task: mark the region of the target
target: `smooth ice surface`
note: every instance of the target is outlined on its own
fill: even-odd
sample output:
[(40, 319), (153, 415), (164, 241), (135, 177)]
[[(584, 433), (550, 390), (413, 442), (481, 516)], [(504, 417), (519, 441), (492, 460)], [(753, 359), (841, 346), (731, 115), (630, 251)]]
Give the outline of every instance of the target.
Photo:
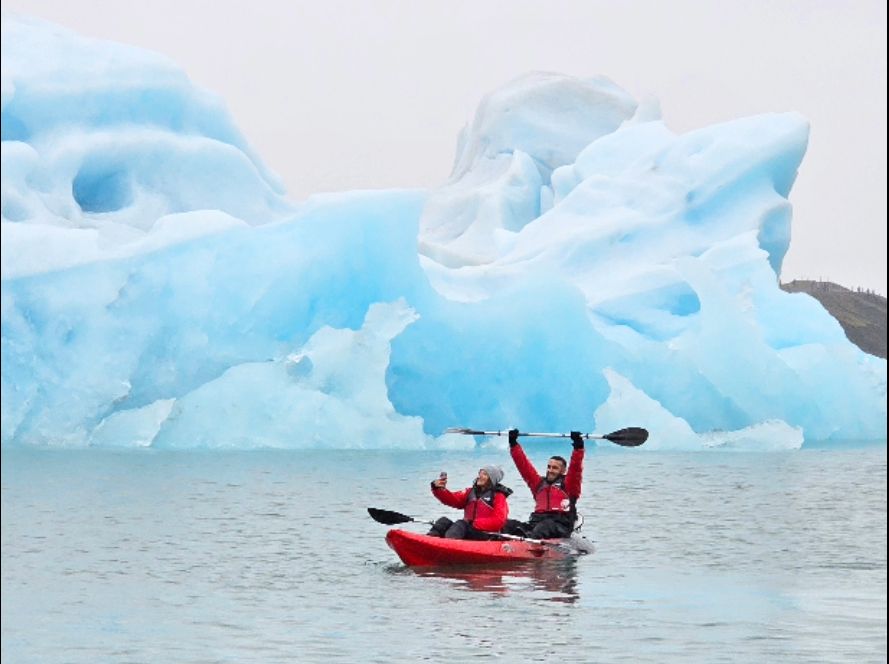
[(283, 195), (283, 187), (255, 155), (217, 97), (193, 86), (180, 68), (163, 56), (127, 46), (82, 38), (61, 28), (43, 22), (4, 14), (2, 56), (2, 269), (4, 278), (68, 267), (124, 253), (138, 253), (241, 223), (264, 224), (293, 210)]
[(424, 448), (473, 446), (473, 439), (438, 435), (449, 425), (494, 429), (606, 431), (644, 425), (652, 436), (642, 449), (788, 449), (808, 441), (886, 439), (886, 361), (864, 354), (846, 339), (838, 323), (810, 296), (781, 292), (777, 278), (791, 238), (791, 188), (808, 141), (808, 124), (795, 113), (757, 115), (678, 135), (669, 130), (654, 99), (637, 102), (611, 81), (533, 72), (491, 92), (461, 135), (452, 177), (435, 191), (348, 192), (292, 203), (235, 126), (220, 100), (198, 88), (167, 58), (122, 45), (88, 40), (46, 23), (4, 14), (2, 46), (2, 446)]

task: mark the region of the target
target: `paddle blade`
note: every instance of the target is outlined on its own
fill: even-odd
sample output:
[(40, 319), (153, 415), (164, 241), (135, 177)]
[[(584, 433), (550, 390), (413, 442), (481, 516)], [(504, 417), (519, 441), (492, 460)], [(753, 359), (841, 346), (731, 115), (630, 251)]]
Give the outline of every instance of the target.
[(487, 435), (491, 432), (488, 432), (466, 428), (451, 427), (446, 429), (444, 433), (447, 434), (478, 435)]
[(377, 522), (387, 525), (395, 525), (415, 521), (412, 517), (393, 511), (369, 507), (367, 509), (370, 516)]
[(628, 427), (603, 436), (603, 438), (618, 445), (629, 447), (634, 447), (642, 445), (648, 439), (649, 433), (646, 429), (638, 427)]

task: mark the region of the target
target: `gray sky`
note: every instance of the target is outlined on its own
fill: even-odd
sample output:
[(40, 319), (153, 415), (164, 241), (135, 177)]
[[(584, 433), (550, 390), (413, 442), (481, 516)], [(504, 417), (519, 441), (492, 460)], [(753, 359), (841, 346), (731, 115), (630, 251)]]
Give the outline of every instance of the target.
[(579, 76), (606, 75), (637, 98), (649, 95), (659, 98), (666, 124), (677, 133), (760, 112), (799, 111), (811, 121), (810, 145), (790, 198), (794, 206), (793, 237), (781, 279), (822, 278), (886, 294), (887, 154), (887, 37), (885, 0), (547, 0), (428, 0), (251, 0), (154, 0), (145, 3), (114, 0), (3, 0), (3, 8), (51, 20), (87, 36), (123, 42), (162, 52), (177, 62), (197, 84), (223, 96), (244, 134), (297, 200), (313, 192), (371, 188), (434, 188), (447, 178), (453, 161), (457, 135), (486, 93), (528, 70), (548, 70)]

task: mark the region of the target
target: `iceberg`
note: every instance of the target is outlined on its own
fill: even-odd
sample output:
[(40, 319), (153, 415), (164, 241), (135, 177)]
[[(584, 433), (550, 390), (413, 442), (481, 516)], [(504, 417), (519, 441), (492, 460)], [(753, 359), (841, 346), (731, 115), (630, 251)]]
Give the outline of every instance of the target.
[(487, 95), (459, 138), (451, 177), (436, 189), (344, 192), (293, 202), (235, 125), (221, 100), (194, 85), (165, 57), (119, 44), (90, 40), (43, 21), (2, 14), (2, 446), (217, 448), (464, 448), (477, 442), (441, 432), (451, 426), (497, 429), (606, 431), (642, 425), (652, 433), (643, 449), (793, 449), (813, 441), (886, 440), (886, 361), (861, 352), (814, 298), (780, 290), (778, 280), (791, 237), (791, 189), (808, 142), (808, 122), (796, 113), (765, 113), (677, 135), (668, 129), (654, 100), (637, 101), (604, 76), (582, 79), (542, 71), (522, 76)]

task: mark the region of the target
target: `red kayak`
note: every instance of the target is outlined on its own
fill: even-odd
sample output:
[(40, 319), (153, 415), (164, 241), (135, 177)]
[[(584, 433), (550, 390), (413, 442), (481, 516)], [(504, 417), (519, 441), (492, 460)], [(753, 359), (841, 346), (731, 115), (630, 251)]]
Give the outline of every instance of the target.
[(520, 562), (547, 559), (560, 559), (592, 552), (592, 544), (580, 537), (546, 540), (527, 540), (515, 539), (484, 541), (449, 539), (425, 535), (397, 529), (392, 529), (386, 535), (387, 543), (407, 566), (433, 566), (486, 564)]

